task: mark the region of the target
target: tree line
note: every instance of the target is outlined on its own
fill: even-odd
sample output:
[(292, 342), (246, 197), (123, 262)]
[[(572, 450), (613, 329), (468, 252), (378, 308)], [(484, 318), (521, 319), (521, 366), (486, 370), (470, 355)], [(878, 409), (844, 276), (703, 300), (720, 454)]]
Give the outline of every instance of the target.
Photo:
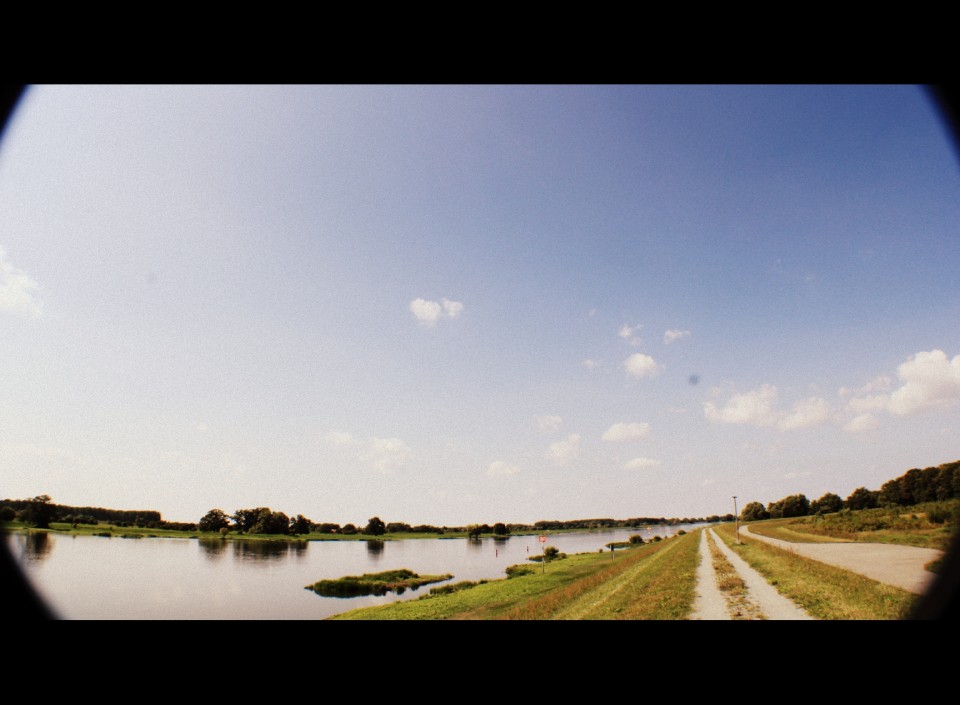
[(921, 503), (960, 498), (960, 460), (932, 467), (911, 469), (902, 475), (886, 482), (877, 490), (870, 490), (865, 487), (856, 488), (845, 500), (836, 494), (828, 492), (818, 499), (811, 501), (802, 494), (791, 495), (775, 502), (771, 502), (765, 507), (761, 502), (753, 501), (744, 506), (740, 516), (743, 521), (750, 521), (774, 518), (786, 518), (835, 512), (845, 509), (854, 510), (896, 506), (910, 506)]

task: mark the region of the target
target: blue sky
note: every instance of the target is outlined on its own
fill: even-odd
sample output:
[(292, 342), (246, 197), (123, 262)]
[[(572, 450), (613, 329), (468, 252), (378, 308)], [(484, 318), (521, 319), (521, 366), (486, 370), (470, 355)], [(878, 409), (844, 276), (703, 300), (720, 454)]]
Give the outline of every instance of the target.
[(197, 520), (207, 509), (264, 506), (326, 522), (402, 521), (442, 524), (613, 516), (697, 516), (732, 511), (732, 496), (766, 502), (801, 491), (811, 498), (878, 485), (906, 470), (960, 459), (960, 181), (953, 146), (925, 91), (914, 86), (45, 86), (29, 89), (7, 131), (0, 156), (0, 496), (19, 498), (44, 493), (65, 504), (159, 509), (170, 520)]

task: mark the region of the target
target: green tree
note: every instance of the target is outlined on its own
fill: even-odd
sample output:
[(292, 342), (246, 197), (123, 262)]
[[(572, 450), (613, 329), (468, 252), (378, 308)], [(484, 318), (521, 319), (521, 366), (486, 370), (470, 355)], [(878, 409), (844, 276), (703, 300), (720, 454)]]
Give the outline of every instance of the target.
[(824, 514), (837, 512), (844, 508), (844, 502), (838, 495), (828, 492), (818, 499), (810, 503), (810, 512), (813, 514)]
[(264, 513), (270, 513), (270, 509), (265, 507), (260, 507), (251, 509), (238, 509), (231, 517), (235, 523), (236, 530), (241, 533), (253, 533), (253, 529)]
[(852, 492), (845, 501), (846, 507), (851, 510), (856, 510), (876, 508), (878, 505), (878, 492), (869, 490), (864, 487), (859, 487)]
[(472, 539), (479, 538), (482, 532), (482, 525), (472, 524), (466, 527), (468, 538)]
[(50, 496), (44, 494), (33, 498), (29, 500), (27, 506), (21, 511), (20, 516), (21, 520), (31, 524), (38, 528), (49, 528), (50, 522), (56, 518), (56, 506), (52, 504)]
[(744, 506), (741, 512), (741, 519), (744, 521), (755, 521), (769, 518), (770, 515), (761, 503), (755, 501), (749, 503)]
[(297, 535), (310, 533), (312, 526), (312, 522), (301, 514), (297, 514), (296, 518), (290, 520), (289, 533)]
[(202, 532), (217, 532), (229, 526), (229, 518), (221, 509), (211, 509), (202, 517), (198, 523), (198, 529)]
[(379, 517), (375, 516), (368, 520), (368, 523), (362, 533), (368, 535), (379, 536), (386, 533), (386, 525)]
[(348, 523), (341, 528), (340, 533), (347, 535), (354, 535), (358, 533), (357, 527), (353, 523)]
[(0, 507), (0, 521), (13, 521), (16, 517), (16, 513), (14, 509), (9, 506), (5, 505), (2, 507)]
[(510, 530), (505, 524), (501, 522), (497, 522), (493, 527), (493, 531), (494, 535), (499, 536), (504, 536), (510, 534)]
[(810, 508), (810, 501), (802, 494), (788, 496), (781, 501), (781, 515), (786, 518), (805, 516), (809, 514)]
[(268, 509), (260, 513), (260, 515), (257, 522), (249, 533), (260, 534), (278, 534), (285, 535), (289, 533), (290, 524), (290, 520), (286, 514), (282, 512), (273, 512)]

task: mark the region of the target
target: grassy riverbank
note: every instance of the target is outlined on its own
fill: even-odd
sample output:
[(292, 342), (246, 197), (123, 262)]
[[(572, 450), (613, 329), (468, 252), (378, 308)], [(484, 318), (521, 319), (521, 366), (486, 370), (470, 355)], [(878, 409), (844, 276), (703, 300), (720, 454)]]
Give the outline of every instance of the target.
[(398, 619), (403, 620), (472, 619), (682, 619), (688, 615), (694, 598), (698, 532), (617, 552), (574, 554), (565, 559), (547, 563), (544, 571), (538, 564), (534, 571), (517, 577), (491, 581), (448, 594), (428, 595), (419, 599), (351, 611), (331, 618), (338, 620)]
[[(747, 538), (741, 533), (741, 545), (736, 545), (733, 525), (716, 526), (716, 531), (726, 543), (782, 593), (803, 607), (815, 618), (839, 620), (886, 620), (904, 618), (917, 596), (904, 590), (883, 584), (869, 578), (797, 555), (754, 539)], [(751, 531), (755, 531), (755, 525), (751, 523)]]

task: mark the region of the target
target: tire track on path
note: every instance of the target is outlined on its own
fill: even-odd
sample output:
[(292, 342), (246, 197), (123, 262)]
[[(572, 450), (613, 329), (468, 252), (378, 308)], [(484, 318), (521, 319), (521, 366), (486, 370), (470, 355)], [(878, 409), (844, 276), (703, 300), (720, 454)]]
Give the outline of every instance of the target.
[(697, 568), (697, 579), (696, 596), (690, 618), (694, 620), (730, 620), (731, 616), (727, 607), (727, 600), (718, 586), (718, 581), (711, 554), (708, 547), (707, 531), (705, 530), (701, 532), (700, 547), (700, 561)]
[(756, 571), (722, 541), (712, 529), (706, 529), (720, 550), (745, 582), (751, 599), (758, 605), (768, 620), (813, 620), (812, 616), (803, 609), (781, 594), (772, 586)]

